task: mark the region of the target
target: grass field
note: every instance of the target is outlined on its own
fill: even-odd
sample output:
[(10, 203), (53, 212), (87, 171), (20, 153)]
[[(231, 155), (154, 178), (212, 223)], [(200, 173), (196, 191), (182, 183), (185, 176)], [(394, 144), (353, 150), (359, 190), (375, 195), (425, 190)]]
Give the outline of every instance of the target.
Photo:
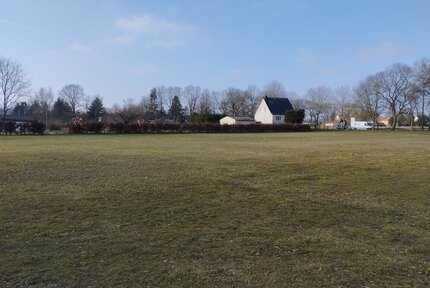
[(406, 132), (345, 132), (258, 134), (128, 135), (106, 135), (4, 136), (0, 137), (0, 287), (286, 287), (430, 287), (430, 133)]

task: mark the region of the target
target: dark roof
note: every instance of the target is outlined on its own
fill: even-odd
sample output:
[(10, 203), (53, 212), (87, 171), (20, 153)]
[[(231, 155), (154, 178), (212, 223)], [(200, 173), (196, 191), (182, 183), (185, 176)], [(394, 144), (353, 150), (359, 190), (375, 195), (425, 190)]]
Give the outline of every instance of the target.
[(293, 110), (293, 107), (288, 98), (278, 98), (265, 96), (264, 98), (263, 98), (267, 105), (270, 111), (273, 115), (284, 115), (286, 111)]
[[(30, 115), (31, 116), (23, 115), (6, 115), (5, 120), (5, 121), (20, 122), (29, 122), (36, 121), (36, 119), (35, 117)], [(2, 118), (1, 116), (1, 120), (3, 120)]]
[(249, 117), (241, 116), (227, 116), (230, 117), (236, 120), (237, 121), (254, 121), (254, 119)]

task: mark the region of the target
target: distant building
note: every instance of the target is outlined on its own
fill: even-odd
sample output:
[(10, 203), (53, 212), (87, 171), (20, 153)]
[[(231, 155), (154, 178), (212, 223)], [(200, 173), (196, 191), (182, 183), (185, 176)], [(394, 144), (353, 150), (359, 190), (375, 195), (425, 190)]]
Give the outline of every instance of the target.
[(25, 115), (29, 115), (29, 109), (26, 102), (19, 102), (21, 103), (17, 103), (11, 113), (13, 115), (18, 115), (22, 116)]
[(277, 98), (265, 96), (262, 100), (255, 114), (255, 121), (259, 122), (263, 124), (284, 124), (285, 114), (288, 110), (293, 110), (293, 107), (288, 98)]
[(227, 116), (220, 119), (220, 124), (223, 125), (244, 125), (253, 124), (255, 123), (254, 119), (253, 119), (249, 117), (241, 117), (231, 116)]
[(389, 127), (391, 126), (390, 119), (392, 117), (388, 116), (383, 116), (385, 117), (379, 117), (377, 120), (377, 122), (378, 126), (383, 127)]
[[(31, 115), (25, 115), (27, 116), (21, 115), (6, 115), (5, 120), (7, 122), (15, 122), (18, 124), (24, 123), (28, 123), (33, 122), (38, 120), (33, 116)], [(3, 117), (1, 117), (2, 119), (0, 120), (3, 120)]]

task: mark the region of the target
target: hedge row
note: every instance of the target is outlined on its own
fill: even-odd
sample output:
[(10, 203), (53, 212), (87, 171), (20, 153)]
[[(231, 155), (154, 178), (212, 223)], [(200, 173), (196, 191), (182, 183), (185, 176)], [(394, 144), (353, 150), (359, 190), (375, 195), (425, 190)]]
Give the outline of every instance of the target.
[[(121, 134), (126, 133), (138, 134), (145, 133), (250, 133), (273, 132), (305, 132), (310, 131), (310, 126), (303, 124), (288, 124), (266, 125), (259, 124), (241, 125), (223, 125), (206, 123), (208, 124), (180, 124), (158, 123), (137, 123), (128, 125), (121, 123), (114, 124), (110, 124), (107, 128), (107, 133)], [(93, 133), (97, 134), (103, 132), (105, 128), (102, 123), (85, 123), (72, 125), (68, 128), (70, 133)]]
[(102, 133), (105, 127), (104, 127), (103, 123), (99, 122), (88, 122), (86, 123), (78, 123), (69, 125), (69, 133), (76, 134), (89, 133), (93, 133), (98, 134)]
[(35, 122), (17, 124), (16, 122), (0, 122), (0, 134), (3, 133), (11, 135), (12, 134), (44, 134), (45, 129), (45, 125), (44, 123), (33, 121)]

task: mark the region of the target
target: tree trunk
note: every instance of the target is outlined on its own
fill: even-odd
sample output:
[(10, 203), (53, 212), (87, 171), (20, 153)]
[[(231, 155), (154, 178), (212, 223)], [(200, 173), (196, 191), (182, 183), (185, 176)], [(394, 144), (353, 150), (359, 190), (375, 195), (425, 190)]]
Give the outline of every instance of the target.
[(398, 115), (393, 114), (393, 121), (391, 129), (393, 131), (395, 130), (397, 125)]
[(48, 115), (46, 112), (45, 117), (45, 133), (48, 134)]
[[(423, 91), (422, 100), (422, 116), (421, 131), (424, 131), (425, 109), (425, 91)], [(430, 129), (430, 122), (429, 124), (429, 131)]]

